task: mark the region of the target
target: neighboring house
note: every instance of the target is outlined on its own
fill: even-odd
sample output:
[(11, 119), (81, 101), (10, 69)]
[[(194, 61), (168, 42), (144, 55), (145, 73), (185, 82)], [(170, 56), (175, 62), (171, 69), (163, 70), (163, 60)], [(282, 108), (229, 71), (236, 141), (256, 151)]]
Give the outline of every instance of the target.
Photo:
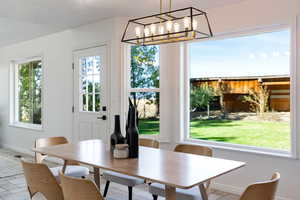
[(223, 104), (224, 110), (227, 112), (240, 112), (242, 111), (249, 112), (250, 108), (249, 103), (243, 101), (243, 96), (248, 95), (250, 90), (254, 90), (256, 91), (262, 86), (266, 87), (269, 91), (270, 95), (269, 100), (269, 109), (272, 111), (286, 112), (290, 111), (290, 77), (286, 75), (267, 76), (247, 77), (224, 77), (202, 78), (194, 78), (190, 80), (192, 85), (198, 86), (206, 84), (214, 88), (217, 94), (218, 101), (214, 101), (212, 107), (217, 108), (221, 108), (221, 104)]

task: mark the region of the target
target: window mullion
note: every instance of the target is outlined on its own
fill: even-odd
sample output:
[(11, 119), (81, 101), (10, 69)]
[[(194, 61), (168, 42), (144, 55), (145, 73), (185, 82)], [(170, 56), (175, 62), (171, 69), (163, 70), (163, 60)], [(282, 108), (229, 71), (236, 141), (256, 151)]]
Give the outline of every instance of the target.
[(31, 118), (30, 122), (33, 123), (33, 108), (34, 104), (33, 91), (33, 86), (34, 82), (33, 77), (33, 63), (31, 62), (29, 66), (29, 71), (30, 71), (29, 75), (30, 87), (29, 91), (30, 90), (29, 94), (30, 94), (31, 105), (30, 112)]

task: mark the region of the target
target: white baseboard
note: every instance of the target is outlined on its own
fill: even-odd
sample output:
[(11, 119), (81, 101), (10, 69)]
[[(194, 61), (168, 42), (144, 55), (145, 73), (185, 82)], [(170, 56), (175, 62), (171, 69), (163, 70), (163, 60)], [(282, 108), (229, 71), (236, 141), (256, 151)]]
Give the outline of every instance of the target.
[[(32, 151), (28, 149), (24, 148), (22, 148), (6, 144), (1, 144), (1, 147), (7, 149), (9, 149), (18, 153), (26, 154), (27, 155), (31, 156), (35, 156), (35, 153)], [(59, 164), (63, 164), (63, 161), (60, 159), (52, 157), (48, 157), (44, 160), (48, 160), (47, 161)]]
[(1, 147), (7, 149), (9, 149), (16, 152), (32, 156), (34, 156), (34, 152), (28, 149), (18, 147), (11, 145), (5, 144), (1, 144)]
[[(232, 185), (228, 185), (224, 184), (216, 183), (213, 182), (211, 187), (214, 189), (230, 193), (238, 195), (241, 195), (245, 189), (245, 188), (233, 186)], [(276, 200), (292, 200), (292, 199), (279, 196), (276, 196)]]

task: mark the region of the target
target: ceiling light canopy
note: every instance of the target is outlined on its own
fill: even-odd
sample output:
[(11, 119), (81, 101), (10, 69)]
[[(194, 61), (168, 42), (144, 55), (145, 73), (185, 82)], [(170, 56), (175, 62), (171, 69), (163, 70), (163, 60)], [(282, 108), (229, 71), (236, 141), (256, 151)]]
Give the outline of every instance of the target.
[(122, 38), (122, 42), (138, 45), (153, 45), (186, 41), (197, 39), (202, 39), (212, 37), (213, 35), (209, 21), (207, 15), (207, 13), (198, 9), (191, 7), (175, 10), (171, 10), (172, 1), (170, 0), (170, 6), (168, 12), (162, 12), (162, 0), (160, 0), (160, 13), (158, 14), (138, 18), (129, 20)]

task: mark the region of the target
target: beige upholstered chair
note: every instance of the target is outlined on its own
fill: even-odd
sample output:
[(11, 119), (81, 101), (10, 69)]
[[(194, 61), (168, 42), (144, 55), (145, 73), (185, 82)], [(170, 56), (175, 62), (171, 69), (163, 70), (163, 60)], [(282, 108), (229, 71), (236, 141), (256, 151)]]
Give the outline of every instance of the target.
[(66, 176), (61, 173), (60, 174), (61, 184), (63, 191), (64, 199), (67, 200), (104, 200), (104, 199), (101, 194), (94, 182), (90, 180), (86, 179), (82, 179)]
[(34, 195), (39, 192), (45, 196), (47, 200), (64, 200), (62, 190), (56, 179), (51, 172), (48, 167), (44, 164), (36, 163), (32, 163), (21, 160), (22, 165), (23, 167), (25, 178), (27, 183), (28, 189), (30, 196), (32, 199)]
[(279, 173), (275, 173), (272, 177), (272, 179), (268, 181), (255, 183), (247, 187), (247, 188), (244, 192), (240, 198), (240, 200), (273, 200), (275, 199), (275, 195), (280, 178), (280, 174)]
[[(107, 180), (103, 196), (106, 197), (107, 193), (109, 188), (110, 182), (114, 182), (119, 184), (124, 185), (128, 187), (129, 196), (128, 197), (129, 200), (132, 200), (132, 188), (137, 185), (143, 184), (145, 181), (145, 180), (138, 178), (122, 174), (116, 172), (106, 171), (103, 174), (103, 178)], [(155, 140), (149, 139), (139, 139), (139, 145), (141, 146), (153, 148), (159, 148), (159, 142)]]
[[(68, 160), (68, 165), (65, 172), (66, 175), (76, 177), (81, 178), (85, 177), (89, 175), (89, 169), (86, 167), (80, 166), (77, 162), (69, 161)], [(68, 143), (67, 139), (63, 137), (52, 137), (48, 138), (44, 138), (38, 139), (35, 141), (35, 147), (38, 148), (53, 146), (57, 145), (64, 144)], [(56, 176), (57, 181), (60, 181), (59, 176), (60, 178), (59, 174), (63, 167), (61, 166), (57, 167), (50, 168), (50, 169), (54, 176), (55, 178)], [(48, 155), (43, 155), (39, 153), (37, 153), (36, 152), (35, 157), (37, 163), (42, 163), (43, 161), (47, 156)]]
[[(179, 152), (193, 154), (199, 155), (212, 157), (213, 153), (212, 149), (208, 147), (196, 145), (191, 145), (181, 144), (176, 146), (174, 150), (175, 152)], [(200, 192), (198, 187), (194, 187), (194, 188), (187, 190), (181, 189), (177, 189), (176, 192), (176, 198), (182, 200), (199, 200), (200, 196)], [(157, 200), (159, 195), (160, 196), (165, 197), (165, 186), (162, 184), (156, 183), (152, 183), (149, 187), (149, 191), (152, 195), (154, 200)], [(206, 189), (205, 187), (207, 193), (209, 192), (210, 182), (209, 180), (206, 184)]]

